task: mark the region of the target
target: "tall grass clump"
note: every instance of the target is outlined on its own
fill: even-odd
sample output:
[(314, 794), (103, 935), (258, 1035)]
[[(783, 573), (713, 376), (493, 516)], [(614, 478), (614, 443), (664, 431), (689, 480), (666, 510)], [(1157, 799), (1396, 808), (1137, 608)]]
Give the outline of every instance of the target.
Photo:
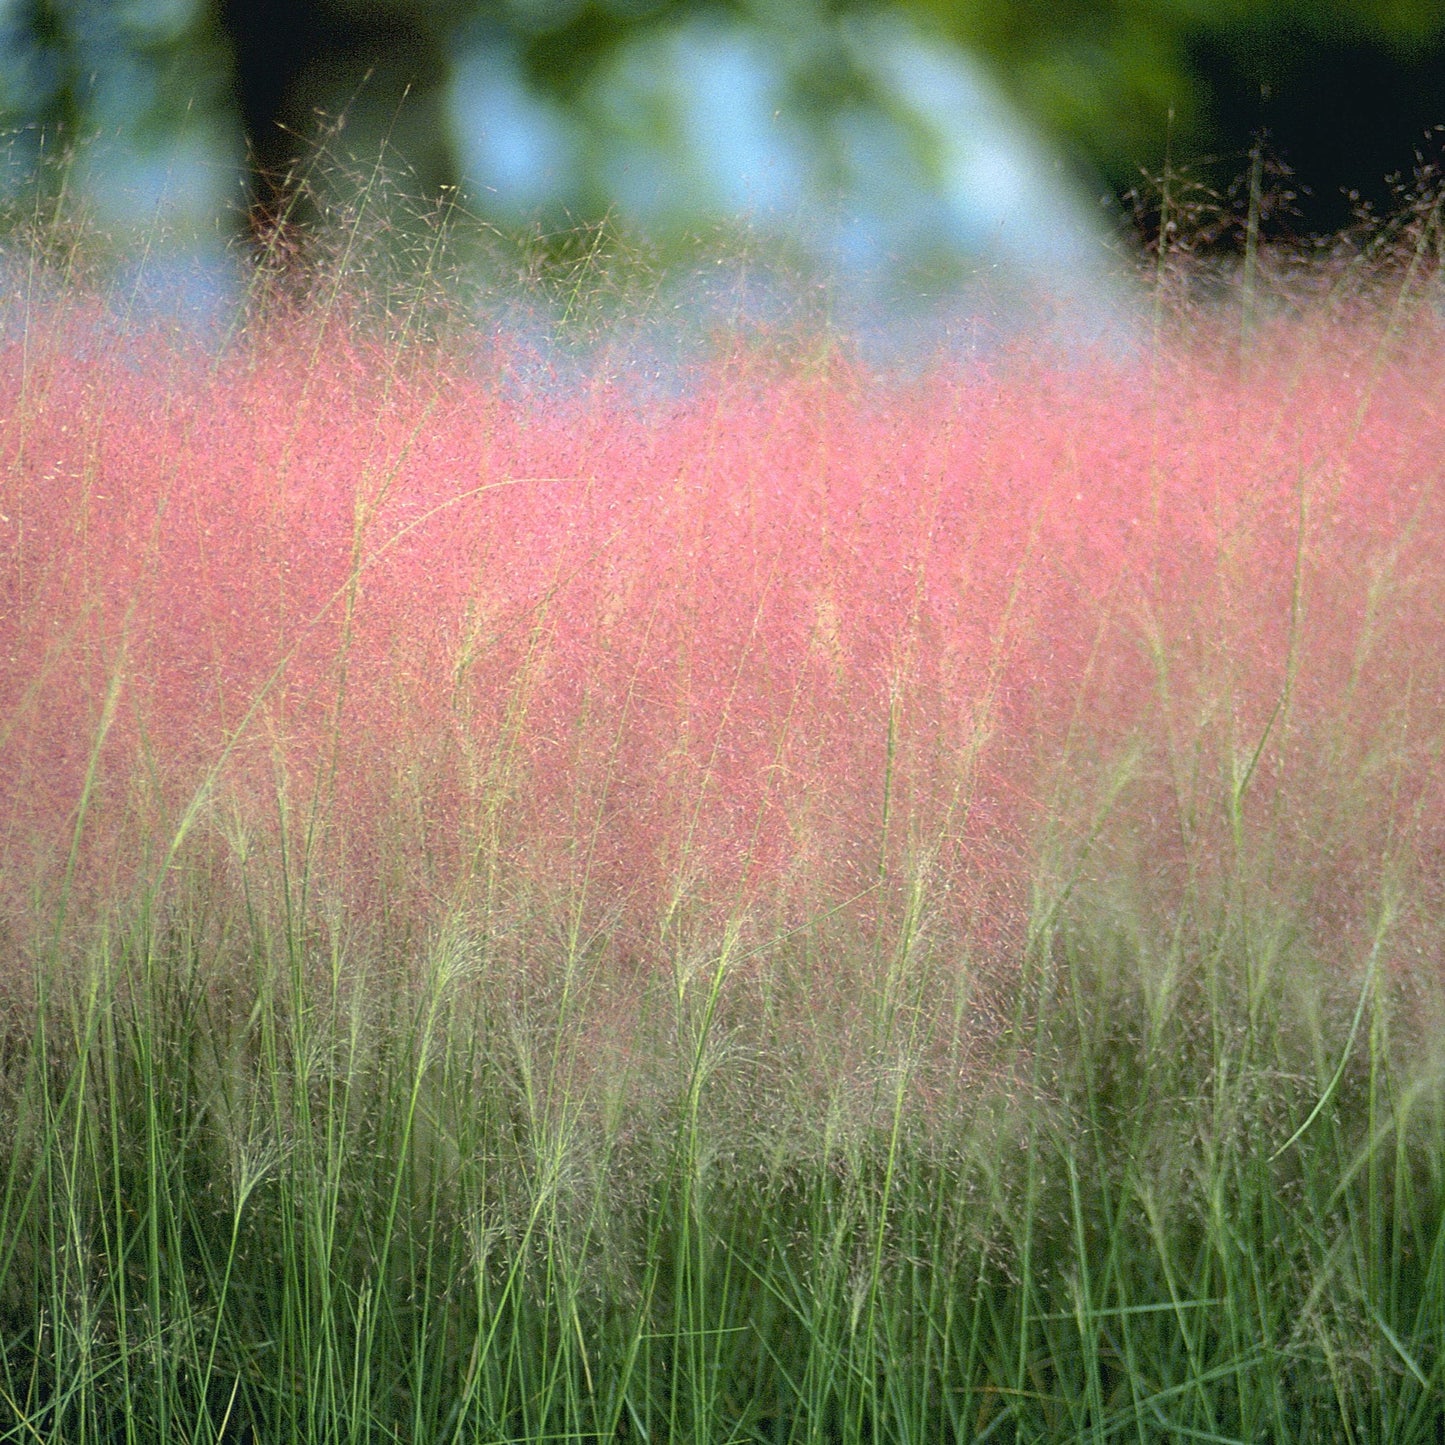
[(11, 308), (0, 346), (0, 1439), (57, 1442), (1283, 1440), (1437, 1441), (1445, 1415), (1445, 1124), (1440, 1087), (1445, 755), (1445, 390), (1434, 212), (1419, 212), (1403, 246), (1297, 276), (1252, 254), (1246, 304), (1163, 305), (1145, 342), (1089, 357), (1027, 343), (890, 377), (826, 348), (723, 335), (689, 386), (658, 396), (610, 373), (552, 382), (517, 338), (358, 303), (348, 277), (254, 306), (219, 350), (132, 320), (78, 284), (37, 286)]

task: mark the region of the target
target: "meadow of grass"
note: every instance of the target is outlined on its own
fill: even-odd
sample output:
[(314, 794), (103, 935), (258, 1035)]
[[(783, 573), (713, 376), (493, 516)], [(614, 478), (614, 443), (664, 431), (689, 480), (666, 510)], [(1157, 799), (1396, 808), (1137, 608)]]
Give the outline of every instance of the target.
[(62, 287), (11, 303), (0, 354), (0, 1439), (7, 1442), (1438, 1440), (1445, 1421), (1445, 1124), (1441, 1106), (1445, 859), (1445, 328), (1428, 253), (1232, 308), (1157, 308), (1149, 337), (1094, 356), (1019, 341), (988, 357), (884, 376), (830, 352), (723, 337), (690, 385), (659, 396), (602, 376), (553, 383), (502, 334), (383, 335), (338, 304), (278, 307), (207, 350)]

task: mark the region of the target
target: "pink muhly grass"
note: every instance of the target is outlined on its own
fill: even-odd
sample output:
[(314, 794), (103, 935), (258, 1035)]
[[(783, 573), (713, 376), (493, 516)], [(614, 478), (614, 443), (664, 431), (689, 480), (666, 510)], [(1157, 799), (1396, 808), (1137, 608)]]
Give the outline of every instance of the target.
[(1421, 357), (1440, 344), (1438, 322), (1417, 318), (1404, 340), (1367, 321), (1309, 336), (1307, 319), (1260, 332), (1247, 370), (1201, 346), (1083, 365), (1023, 354), (891, 382), (840, 363), (808, 374), (734, 355), (683, 399), (642, 402), (606, 384), (568, 394), (506, 385), (505, 371), (390, 355), (351, 336), (259, 341), (210, 363), (151, 337), (110, 345), (59, 312), (44, 346), (5, 349), (0, 560), (0, 849), (13, 906), (69, 856), (87, 775), (92, 778), (75, 877), (100, 903), (176, 861), (175, 833), (291, 832), (317, 888), (355, 912), (491, 908), (501, 896), (563, 899), (584, 928), (612, 928), (640, 960), (673, 928), (756, 913), (780, 930), (843, 906), (864, 926), (903, 907), (909, 879), (926, 878), (932, 926), (955, 930), (958, 950), (1017, 954), (1041, 887), (1118, 886), (1152, 917), (1244, 887), (1311, 918), (1323, 937), (1360, 933), (1381, 870), (1404, 870), (1428, 912), (1438, 891), (1445, 530), (1438, 445), (1445, 385)]

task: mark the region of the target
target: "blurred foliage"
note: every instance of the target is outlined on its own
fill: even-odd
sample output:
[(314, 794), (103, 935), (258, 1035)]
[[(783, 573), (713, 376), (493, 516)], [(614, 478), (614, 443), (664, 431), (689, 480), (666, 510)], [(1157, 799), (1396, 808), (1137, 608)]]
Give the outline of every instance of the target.
[[(495, 45), (518, 57), (536, 92), (561, 106), (571, 105), (622, 44), (712, 10), (793, 34), (819, 28), (846, 12), (897, 9), (985, 59), (1005, 90), (1096, 184), (1123, 202), (1166, 168), (1190, 167), (1204, 194), (1225, 195), (1257, 141), (1280, 163), (1271, 169), (1284, 202), (1271, 210), (1278, 228), (1317, 233), (1345, 225), (1361, 203), (1390, 204), (1389, 173), (1412, 172), (1416, 150), (1430, 160), (1427, 130), (1445, 120), (1445, 0), (894, 0), (543, 0), (0, 0), (0, 115), (15, 132), (12, 161), (28, 161), (55, 137), (98, 132), (157, 135), (199, 122), (245, 138), (252, 164), (252, 216), (271, 217), (286, 203), (286, 175), (320, 133), (335, 138), (346, 116), (346, 151), (363, 158), (385, 143), (425, 194), (439, 195), (461, 178), (444, 106), (448, 63), (461, 49)], [(819, 73), (812, 102), (824, 108), (851, 103), (837, 77)]]

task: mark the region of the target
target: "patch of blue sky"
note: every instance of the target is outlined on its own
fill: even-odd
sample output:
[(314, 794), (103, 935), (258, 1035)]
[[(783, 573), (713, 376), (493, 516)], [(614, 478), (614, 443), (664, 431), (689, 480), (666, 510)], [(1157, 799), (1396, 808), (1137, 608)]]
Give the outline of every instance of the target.
[(716, 27), (697, 35), (678, 34), (673, 50), (672, 85), (682, 98), (679, 128), (689, 156), (710, 192), (709, 199), (720, 214), (756, 218), (774, 217), (788, 221), (797, 210), (808, 185), (809, 159), (797, 125), (787, 111), (786, 78), (768, 56), (764, 33)]
[(535, 92), (526, 83), (515, 47), (490, 42), (471, 45), (455, 56), (448, 108), (468, 188), (478, 191), (485, 210), (512, 218), (526, 217), (551, 207), (567, 206), (577, 190), (580, 141), (576, 124), (560, 106)]
[(962, 251), (1016, 265), (1042, 276), (1066, 277), (1097, 272), (1105, 260), (1104, 236), (1063, 166), (1016, 117), (992, 79), (965, 54), (932, 43), (902, 24), (878, 20), (852, 28), (853, 47), (860, 64), (872, 72), (928, 143), (921, 151), (931, 162), (926, 184), (941, 201), (950, 240)]
[(139, 230), (162, 244), (173, 238), (189, 244), (217, 237), (223, 220), (243, 201), (243, 173), (239, 155), (228, 159), (222, 140), (212, 127), (198, 124), (188, 131), (169, 134), (147, 144), (137, 144), (120, 126), (104, 130), (78, 154), (76, 180), (102, 227)]

